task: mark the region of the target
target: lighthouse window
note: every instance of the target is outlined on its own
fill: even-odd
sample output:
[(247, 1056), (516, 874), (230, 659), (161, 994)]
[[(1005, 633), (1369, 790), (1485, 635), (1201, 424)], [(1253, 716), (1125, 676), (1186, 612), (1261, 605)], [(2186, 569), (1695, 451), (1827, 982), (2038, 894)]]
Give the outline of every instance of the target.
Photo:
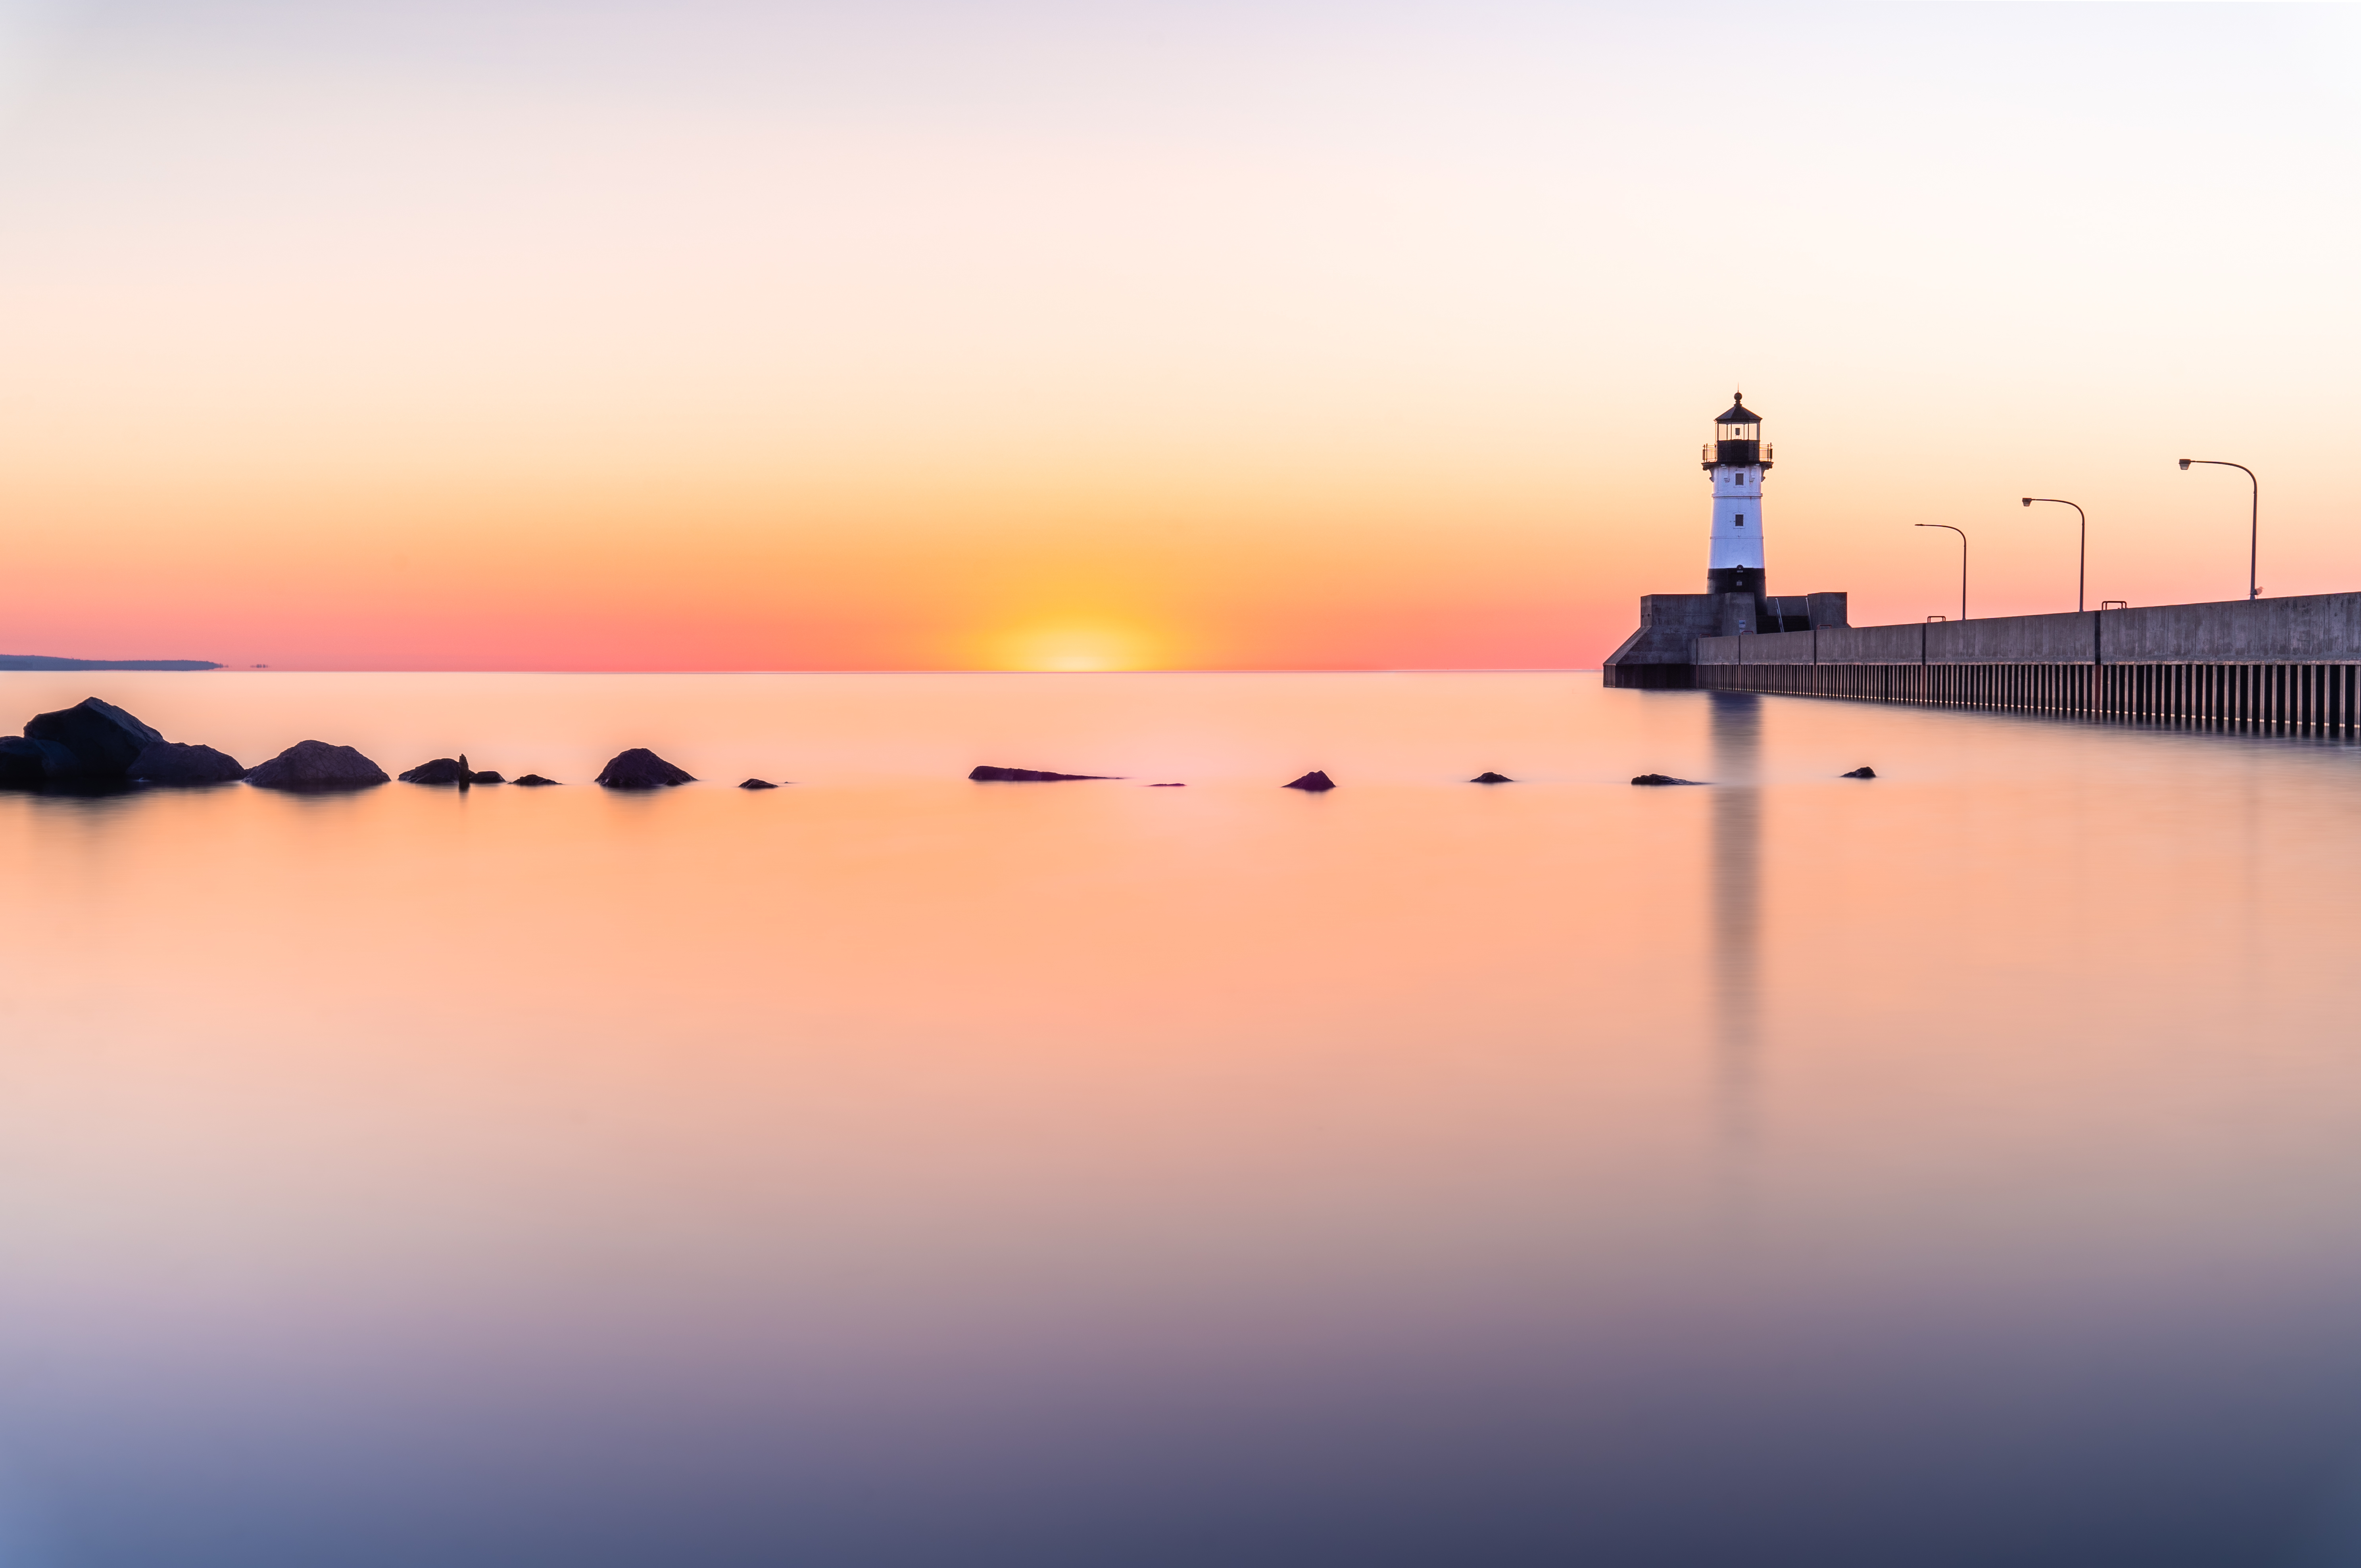
[(1745, 526), (1745, 518), (1743, 514), (1737, 514), (1735, 521), (1736, 526), (1741, 527)]

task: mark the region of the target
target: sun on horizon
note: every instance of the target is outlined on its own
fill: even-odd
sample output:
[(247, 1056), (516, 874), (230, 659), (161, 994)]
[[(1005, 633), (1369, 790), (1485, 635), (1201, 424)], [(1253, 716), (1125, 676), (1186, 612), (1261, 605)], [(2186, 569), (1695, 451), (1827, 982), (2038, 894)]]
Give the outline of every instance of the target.
[(995, 638), (986, 667), (1011, 672), (1065, 673), (1099, 673), (1160, 668), (1157, 641), (1139, 628), (1110, 621), (1062, 620), (1025, 625)]

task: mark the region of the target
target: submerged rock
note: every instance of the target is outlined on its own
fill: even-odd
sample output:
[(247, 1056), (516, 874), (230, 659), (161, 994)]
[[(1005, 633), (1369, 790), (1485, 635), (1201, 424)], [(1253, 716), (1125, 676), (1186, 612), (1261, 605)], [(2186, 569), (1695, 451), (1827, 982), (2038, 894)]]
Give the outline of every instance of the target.
[(560, 782), (534, 773), (530, 773), (521, 776), (512, 782), (520, 787), (542, 787), (557, 785)]
[(70, 749), (57, 742), (21, 737), (0, 738), (0, 785), (33, 787), (77, 777), (82, 773), (80, 760)]
[(71, 708), (38, 715), (24, 726), (24, 738), (61, 745), (76, 758), (81, 773), (94, 778), (121, 778), (148, 746), (163, 740), (161, 733), (123, 710), (93, 696)]
[(467, 774), (468, 782), (473, 784), (483, 785), (504, 784), (507, 781), (498, 771), (477, 771)]
[(231, 782), (244, 777), (247, 770), (233, 757), (208, 746), (159, 740), (145, 747), (127, 771), (126, 776), (135, 781), (170, 786), (192, 786)]
[(471, 777), (459, 760), (451, 758), (437, 758), (398, 774), (399, 782), (435, 785), (455, 785)]
[(695, 781), (694, 776), (665, 761), (650, 750), (634, 748), (619, 754), (609, 762), (594, 782), (610, 789), (649, 789), (673, 786)]
[(1632, 778), (1631, 782), (1633, 785), (1661, 786), (1667, 785), (1698, 785), (1701, 781), (1692, 781), (1658, 773), (1645, 773)]
[(1024, 769), (981, 765), (972, 770), (968, 777), (971, 782), (1068, 782), (1100, 781), (1114, 777), (1109, 775), (1082, 775)]
[(738, 787), (747, 790), (766, 790), (776, 789), (779, 785), (756, 778), (749, 778), (741, 783)]
[(295, 790), (336, 790), (366, 787), (391, 782), (380, 767), (354, 748), (305, 740), (247, 773), (247, 782), (258, 787)]
[(1851, 779), (1874, 779), (1878, 776), (1872, 767), (1865, 765), (1839, 775), (1840, 777)]
[(1145, 786), (1150, 788), (1172, 788), (1186, 787), (1184, 783), (1159, 783)]
[(1312, 792), (1323, 792), (1337, 787), (1324, 772), (1316, 770), (1306, 773), (1281, 787)]
[(1487, 771), (1468, 782), (1484, 784), (1493, 784), (1515, 781), (1496, 772)]

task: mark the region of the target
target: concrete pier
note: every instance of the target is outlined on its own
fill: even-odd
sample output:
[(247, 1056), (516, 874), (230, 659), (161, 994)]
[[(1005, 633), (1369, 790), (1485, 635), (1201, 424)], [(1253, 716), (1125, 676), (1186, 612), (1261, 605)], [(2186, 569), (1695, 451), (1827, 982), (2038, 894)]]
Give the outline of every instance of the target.
[(2354, 733), (2361, 719), (2361, 592), (2048, 615), (1854, 628), (1835, 623), (1773, 634), (1694, 635), (1687, 668), (1674, 663), (1665, 636), (1627, 650), (1654, 658), (1607, 673), (1609, 685), (1679, 686), (1989, 707), (2091, 716), (2257, 725), (2320, 732)]

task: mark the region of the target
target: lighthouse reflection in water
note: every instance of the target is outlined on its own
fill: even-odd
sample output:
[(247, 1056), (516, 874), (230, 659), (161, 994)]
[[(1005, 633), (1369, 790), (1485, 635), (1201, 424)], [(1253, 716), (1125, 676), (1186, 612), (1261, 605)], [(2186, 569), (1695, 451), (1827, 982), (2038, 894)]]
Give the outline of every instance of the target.
[(1711, 832), (1711, 985), (1716, 1003), (1714, 1030), (1730, 1135), (1740, 1141), (1748, 1136), (1760, 1032), (1761, 806), (1757, 774), (1763, 698), (1753, 693), (1703, 693), (1710, 723), (1713, 788)]
[[(2343, 746), (1777, 696), (1606, 689), (1590, 674), (1290, 676), (109, 676), (102, 694), (171, 732), (262, 756), (327, 712), (364, 752), (588, 778), (623, 735), (714, 779), (796, 777), (774, 792), (383, 789), (326, 800), (245, 789), (0, 800), (0, 1556), (8, 1568), (618, 1568), (1563, 1564), (2207, 1568), (2352, 1563), (2361, 1498), (2361, 1078), (2350, 986), (2361, 902), (2361, 774)], [(87, 677), (0, 676), (8, 710), (32, 714), (88, 696)], [(970, 784), (979, 761), (1130, 776), (1101, 784)], [(1340, 784), (1323, 796), (1277, 787), (1315, 765)], [(1633, 789), (1644, 771), (1706, 785)]]

